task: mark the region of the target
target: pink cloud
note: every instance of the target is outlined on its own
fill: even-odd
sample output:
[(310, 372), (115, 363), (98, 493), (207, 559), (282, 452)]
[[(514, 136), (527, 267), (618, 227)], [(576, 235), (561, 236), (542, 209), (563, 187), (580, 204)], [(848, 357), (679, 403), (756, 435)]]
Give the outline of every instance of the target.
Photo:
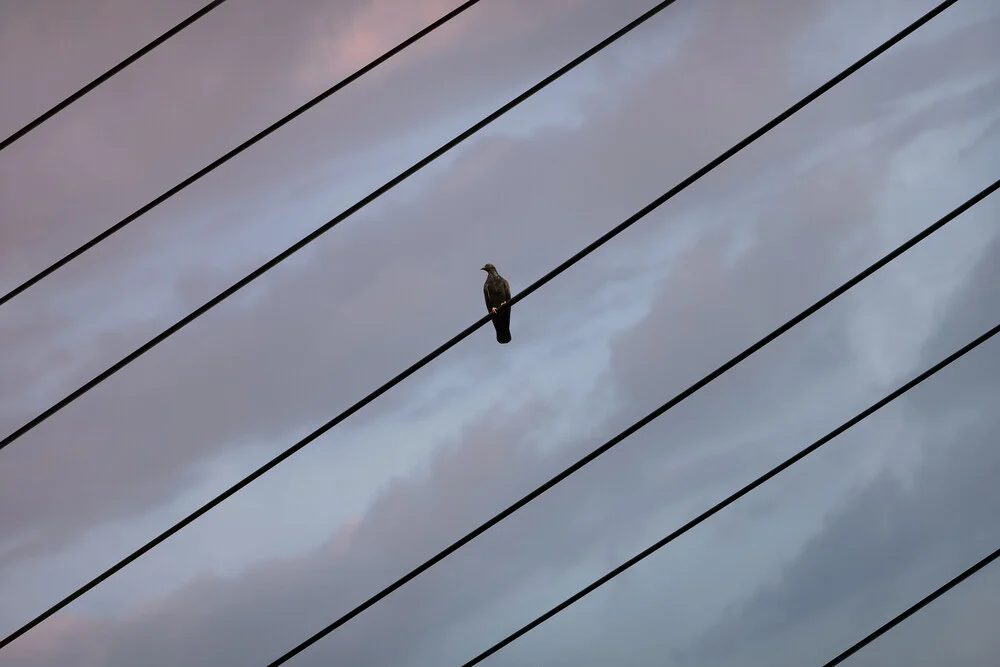
[[(327, 21), (327, 26), (337, 19), (336, 28), (319, 37), (309, 51), (310, 55), (299, 73), (299, 83), (309, 88), (324, 86), (369, 62), (408, 37), (462, 4), (461, 0), (415, 0), (404, 2), (397, 0), (372, 0), (349, 21), (342, 23), (342, 14)], [(422, 57), (437, 55), (467, 40), (474, 39), (479, 43), (506, 39), (542, 24), (554, 15), (568, 10), (570, 6), (580, 4), (583, 0), (552, 0), (538, 4), (535, 0), (478, 5), (440, 28), (420, 42), (419, 51)], [(381, 72), (401, 66), (402, 58), (380, 65)]]
[(60, 664), (73, 664), (82, 667), (96, 667), (107, 663), (107, 638), (104, 625), (97, 621), (83, 617), (69, 614), (61, 614), (50, 619), (42, 626), (29, 633), (5, 649), (3, 658), (11, 661), (0, 663), (25, 667)]

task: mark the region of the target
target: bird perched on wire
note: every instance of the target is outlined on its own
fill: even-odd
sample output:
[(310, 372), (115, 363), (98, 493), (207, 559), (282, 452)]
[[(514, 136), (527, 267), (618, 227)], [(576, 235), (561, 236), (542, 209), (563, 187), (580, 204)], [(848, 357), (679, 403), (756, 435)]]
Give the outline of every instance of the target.
[(510, 287), (506, 279), (500, 276), (494, 265), (487, 263), (480, 269), (488, 272), (483, 288), (487, 311), (492, 316), (492, 320), (496, 333), (497, 343), (505, 344), (511, 341), (511, 336), (509, 328), (510, 318), (510, 308), (507, 304), (511, 297)]

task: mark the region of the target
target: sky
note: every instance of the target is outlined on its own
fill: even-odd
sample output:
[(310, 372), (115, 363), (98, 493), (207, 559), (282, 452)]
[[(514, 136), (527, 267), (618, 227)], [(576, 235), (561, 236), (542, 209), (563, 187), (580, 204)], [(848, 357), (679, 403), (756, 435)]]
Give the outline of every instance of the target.
[[(1000, 176), (1000, 6), (989, 0), (960, 0), (936, 20), (513, 308), (510, 345), (498, 346), (488, 325), (234, 497), (1, 652), (0, 667), (263, 666), (657, 407)], [(381, 198), (0, 452), (0, 635), (8, 634), (482, 316), (481, 265), (492, 262), (517, 293), (931, 8), (934, 0), (680, 0), (655, 18)], [(872, 277), (501, 524), (289, 662), (293, 665), (458, 666), (992, 327), (1000, 317), (1000, 195), (993, 195)], [(758, 667), (820, 665), (999, 545), (1000, 341), (993, 340), (482, 664), (488, 665)], [(651, 7), (654, 0), (486, 0), (0, 308), (0, 432), (11, 432), (136, 347), (457, 134)], [(0, 153), (0, 290), (6, 291), (458, 4), (457, 0), (233, 0)], [(0, 5), (0, 136), (5, 136), (199, 7), (201, 0), (8, 0)], [(845, 664), (986, 667), (999, 655), (1000, 567), (985, 570)]]

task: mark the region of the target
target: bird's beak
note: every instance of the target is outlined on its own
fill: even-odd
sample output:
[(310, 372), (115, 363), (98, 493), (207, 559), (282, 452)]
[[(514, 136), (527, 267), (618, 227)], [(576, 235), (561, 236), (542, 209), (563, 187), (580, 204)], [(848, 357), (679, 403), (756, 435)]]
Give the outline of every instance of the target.
[(486, 268), (484, 265), (482, 268), (481, 266), (481, 270), (484, 270), (485, 272)]

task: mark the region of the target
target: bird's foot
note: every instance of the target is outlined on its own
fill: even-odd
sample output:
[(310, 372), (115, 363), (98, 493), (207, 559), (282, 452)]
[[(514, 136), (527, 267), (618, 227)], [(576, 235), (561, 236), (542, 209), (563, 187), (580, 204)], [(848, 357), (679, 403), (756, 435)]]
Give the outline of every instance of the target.
[(497, 312), (497, 308), (495, 307), (494, 306), (491, 310), (492, 314), (496, 314)]

